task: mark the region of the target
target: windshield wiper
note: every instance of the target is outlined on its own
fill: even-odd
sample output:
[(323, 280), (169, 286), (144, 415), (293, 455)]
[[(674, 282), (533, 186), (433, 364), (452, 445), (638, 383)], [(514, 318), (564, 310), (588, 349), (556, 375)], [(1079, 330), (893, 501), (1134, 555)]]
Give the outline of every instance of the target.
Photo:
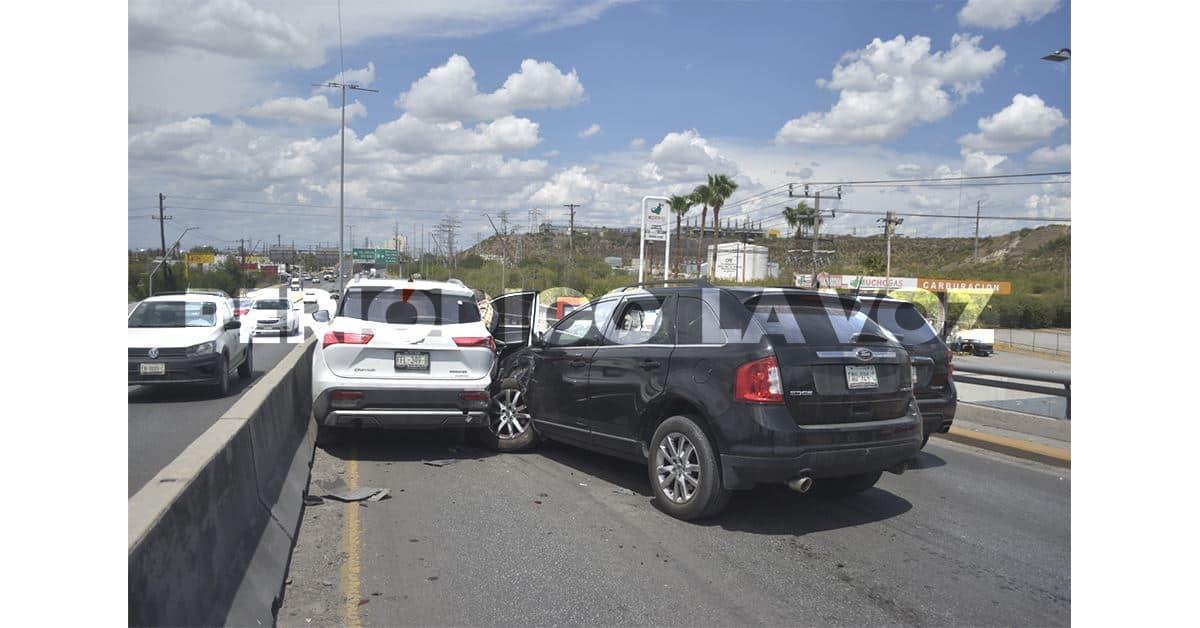
[(857, 343), (864, 342), (890, 342), (891, 339), (881, 335), (870, 332), (862, 332), (851, 335), (851, 342)]

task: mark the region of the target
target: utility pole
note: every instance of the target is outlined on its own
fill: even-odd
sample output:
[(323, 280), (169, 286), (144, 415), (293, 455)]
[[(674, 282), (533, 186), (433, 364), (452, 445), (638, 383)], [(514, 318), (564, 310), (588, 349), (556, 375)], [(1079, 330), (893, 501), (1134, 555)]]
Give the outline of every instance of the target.
[[(819, 190), (811, 194), (808, 183), (804, 185), (804, 190), (802, 194), (795, 194), (791, 184), (789, 184), (789, 197), (814, 198), (812, 243), (810, 248), (811, 252), (811, 289), (819, 288), (817, 256), (817, 245), (819, 241), (820, 227), (823, 221), (820, 210), (821, 193), (825, 190)], [(836, 186), (837, 194), (835, 199), (840, 200), (842, 196), (841, 186)]]
[[(162, 255), (164, 261), (167, 257), (167, 252), (165, 242), (165, 221), (173, 219), (173, 216), (164, 216), (164, 208), (165, 194), (159, 193), (159, 213), (158, 217), (150, 216), (154, 219), (158, 220), (160, 225), (160, 241), (162, 249)], [(169, 264), (166, 267), (166, 274), (169, 278), (171, 273)]]
[(980, 213), (981, 201), (977, 201), (977, 208), (975, 226), (974, 251), (974, 259), (978, 261), (978, 255), (979, 235)]
[(569, 209), (570, 213), (568, 237), (569, 237), (569, 249), (567, 282), (569, 283), (570, 277), (569, 273), (573, 268), (573, 255), (574, 251), (573, 246), (573, 229), (574, 225), (575, 211), (580, 205), (571, 203), (562, 205)]
[(877, 222), (883, 222), (884, 226), (886, 243), (886, 271), (884, 289), (886, 294), (890, 287), (891, 244), (892, 238), (894, 234), (895, 227), (904, 222), (902, 218), (897, 218), (894, 211), (889, 210), (884, 219), (877, 219)]

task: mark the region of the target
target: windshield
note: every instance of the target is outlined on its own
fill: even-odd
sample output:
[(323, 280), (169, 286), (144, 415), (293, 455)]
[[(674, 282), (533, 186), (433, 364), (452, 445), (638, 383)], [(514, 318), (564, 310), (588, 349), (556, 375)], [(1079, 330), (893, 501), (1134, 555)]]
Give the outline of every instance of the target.
[(128, 319), (128, 328), (150, 328), (207, 327), (215, 326), (217, 322), (217, 308), (215, 302), (157, 301), (155, 302), (144, 302), (138, 305)]
[(257, 301), (254, 305), (254, 309), (263, 310), (282, 310), (289, 309), (289, 303), (287, 300), (279, 299), (274, 299), (272, 300), (263, 300)]
[(441, 325), (476, 322), (481, 321), (480, 313), (473, 297), (466, 295), (448, 294), (438, 290), (423, 290), (388, 288), (350, 288), (340, 304), (337, 316), (391, 324), (418, 324)]
[(865, 302), (864, 307), (868, 316), (874, 321), (895, 335), (906, 345), (912, 345), (938, 342), (937, 333), (916, 307), (910, 303), (898, 303), (883, 301)]

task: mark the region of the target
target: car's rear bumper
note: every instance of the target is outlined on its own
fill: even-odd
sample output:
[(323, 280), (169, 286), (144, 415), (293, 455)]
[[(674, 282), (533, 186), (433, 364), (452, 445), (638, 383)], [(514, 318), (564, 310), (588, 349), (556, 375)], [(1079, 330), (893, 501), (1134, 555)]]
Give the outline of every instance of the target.
[(815, 479), (837, 477), (889, 469), (917, 454), (921, 446), (923, 434), (922, 419), (914, 407), (906, 415), (893, 419), (847, 423), (798, 425), (779, 405), (772, 408), (758, 407), (752, 414), (754, 426), (751, 433), (741, 434), (754, 438), (725, 441), (725, 449), (721, 456), (723, 483), (729, 489), (745, 489), (759, 483), (780, 483), (804, 474)]
[[(314, 399), (313, 412), (319, 424), (330, 426), (367, 427), (401, 429), (422, 429), (446, 427), (468, 427), (485, 426), (489, 401), (490, 377), (482, 380), (474, 380), (461, 387), (452, 389), (423, 389), (373, 388), (348, 384), (324, 389)], [(354, 401), (332, 401), (332, 395), (339, 391), (351, 391), (361, 393), (361, 398)]]
[(957, 400), (955, 396), (947, 398), (940, 398), (918, 399), (918, 404), (921, 413), (925, 434), (944, 433), (949, 431), (956, 413)]
[[(128, 385), (135, 385), (211, 383), (217, 380), (219, 358), (219, 354), (208, 354), (203, 356), (189, 357), (178, 357), (153, 359), (147, 358), (128, 359)], [(141, 363), (164, 363), (167, 371), (162, 375), (141, 375), (140, 368)]]

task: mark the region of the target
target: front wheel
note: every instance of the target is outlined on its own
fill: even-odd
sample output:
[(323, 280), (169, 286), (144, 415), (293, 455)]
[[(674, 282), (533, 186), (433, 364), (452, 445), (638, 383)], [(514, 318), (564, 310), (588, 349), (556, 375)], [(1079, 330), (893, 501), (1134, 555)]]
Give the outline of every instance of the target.
[(227, 356), (222, 353), (218, 361), (216, 379), (213, 388), (215, 394), (219, 397), (224, 397), (228, 395), (230, 391), (229, 364)]
[(507, 378), (502, 381), (499, 388), (493, 396), (488, 411), (488, 428), (482, 435), (486, 445), (498, 451), (513, 452), (530, 450), (536, 446), (539, 439), (534, 427), (527, 403), (526, 395), (515, 378)]
[(684, 520), (693, 520), (713, 516), (725, 508), (732, 493), (723, 486), (719, 468), (719, 458), (707, 436), (697, 423), (688, 417), (676, 415), (666, 419), (656, 430), (650, 442), (651, 454), (648, 461), (648, 473), (657, 506), (669, 515)]

